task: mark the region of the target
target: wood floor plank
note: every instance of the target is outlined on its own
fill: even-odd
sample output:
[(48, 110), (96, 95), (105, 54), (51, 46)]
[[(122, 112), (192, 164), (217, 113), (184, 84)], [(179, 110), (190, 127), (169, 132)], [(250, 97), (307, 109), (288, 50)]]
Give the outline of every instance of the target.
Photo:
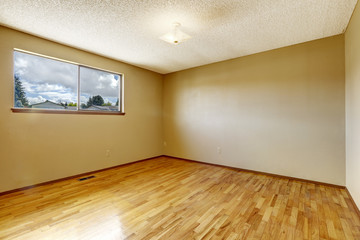
[(165, 157), (153, 159), (95, 173), (95, 178), (80, 182), (75, 179), (70, 179), (0, 196), (0, 240), (64, 239), (71, 240), (114, 239), (147, 240), (164, 239), (169, 240), (204, 239), (325, 239), (360, 239), (360, 220), (345, 189), (237, 170)]

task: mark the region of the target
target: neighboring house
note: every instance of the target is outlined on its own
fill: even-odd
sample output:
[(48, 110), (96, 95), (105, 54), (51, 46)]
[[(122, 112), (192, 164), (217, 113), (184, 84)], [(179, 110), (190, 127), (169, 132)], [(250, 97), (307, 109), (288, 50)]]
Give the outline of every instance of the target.
[(66, 109), (68, 110), (72, 110), (76, 111), (77, 110), (77, 106), (67, 106)]
[(84, 109), (85, 110), (101, 111), (119, 111), (118, 106), (101, 106), (93, 105), (88, 108)]
[[(40, 109), (52, 109), (73, 110), (77, 110), (77, 107), (75, 106), (64, 106), (60, 104), (52, 102), (48, 100), (45, 101), (40, 103), (37, 103), (30, 106), (31, 108)], [(80, 110), (104, 111), (119, 111), (118, 106), (101, 106), (93, 105), (88, 108), (82, 109)]]
[(31, 108), (35, 108), (48, 109), (65, 109), (65, 106), (63, 106), (60, 104), (55, 103), (48, 100), (47, 100), (44, 102), (33, 104), (32, 103)]

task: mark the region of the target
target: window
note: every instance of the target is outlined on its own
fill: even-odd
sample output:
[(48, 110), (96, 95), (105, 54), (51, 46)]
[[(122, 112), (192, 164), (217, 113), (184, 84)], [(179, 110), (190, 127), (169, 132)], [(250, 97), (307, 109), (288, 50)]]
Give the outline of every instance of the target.
[(72, 112), (91, 113), (89, 112), (114, 113), (123, 113), (122, 100), (122, 83), (123, 79), (122, 74), (115, 73), (73, 63), (53, 59), (26, 52), (15, 50), (14, 55), (14, 110), (32, 111), (43, 110), (53, 112), (52, 110), (63, 112)]
[(112, 73), (81, 66), (79, 69), (80, 73), (80, 97), (81, 109), (86, 110), (115, 111), (119, 111), (119, 100), (120, 75)]

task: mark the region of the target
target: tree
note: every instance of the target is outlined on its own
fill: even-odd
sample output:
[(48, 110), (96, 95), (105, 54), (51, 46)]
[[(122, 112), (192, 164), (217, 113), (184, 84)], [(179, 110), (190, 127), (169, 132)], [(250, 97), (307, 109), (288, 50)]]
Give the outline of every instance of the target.
[(28, 101), (26, 97), (26, 92), (25, 94), (24, 88), (22, 85), (22, 83), (19, 76), (18, 75), (14, 75), (15, 85), (15, 107), (22, 107), (27, 106), (29, 105)]
[(89, 107), (93, 105), (92, 97), (89, 97), (89, 99), (86, 105), (86, 107)]
[(66, 109), (68, 105), (68, 104), (65, 100), (65, 103), (64, 103), (60, 100), (59, 99), (59, 104), (65, 107)]
[(116, 102), (115, 106), (119, 106), (119, 97)]
[(19, 108), (24, 107), (21, 101), (20, 100), (16, 100), (15, 105), (15, 107)]
[(100, 95), (96, 95), (96, 96), (89, 97), (89, 99), (87, 103), (87, 107), (89, 107), (93, 105), (100, 106), (102, 106), (104, 104), (104, 100)]
[(102, 106), (111, 106), (113, 105), (109, 102), (102, 104)]

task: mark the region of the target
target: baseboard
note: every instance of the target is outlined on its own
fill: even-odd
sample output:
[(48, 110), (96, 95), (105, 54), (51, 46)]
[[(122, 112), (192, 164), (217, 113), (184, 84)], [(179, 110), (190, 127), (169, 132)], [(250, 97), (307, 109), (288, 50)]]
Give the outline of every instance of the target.
[(347, 187), (345, 187), (345, 189), (347, 192), (347, 193), (349, 196), (355, 210), (355, 211), (359, 217), (360, 219), (360, 211), (357, 205), (352, 196)]
[(85, 175), (89, 175), (104, 171), (116, 168), (123, 166), (125, 166), (141, 162), (157, 158), (161, 157), (164, 155), (160, 155), (158, 156), (157, 156), (140, 160), (139, 160), (132, 162), (121, 164), (114, 166), (106, 168), (93, 171), (87, 172), (58, 179), (44, 182), (36, 184), (23, 187), (15, 189), (2, 192), (0, 192), (0, 196), (12, 193), (21, 191), (32, 188), (49, 184), (51, 184), (62, 181), (75, 178), (79, 178), (85, 176)]
[(344, 186), (333, 184), (316, 181), (299, 178), (297, 178), (289, 176), (275, 174), (264, 172), (246, 169), (234, 167), (226, 166), (227, 165), (216, 164), (204, 162), (199, 161), (190, 159), (183, 158), (170, 156), (168, 155), (163, 155), (163, 157), (166, 157), (186, 161), (198, 163), (215, 166), (224, 167), (231, 169), (233, 169), (239, 171), (251, 172), (252, 173), (261, 174), (274, 177), (282, 178), (310, 183), (314, 184), (318, 184), (327, 186), (339, 188), (344, 189), (347, 188)]

